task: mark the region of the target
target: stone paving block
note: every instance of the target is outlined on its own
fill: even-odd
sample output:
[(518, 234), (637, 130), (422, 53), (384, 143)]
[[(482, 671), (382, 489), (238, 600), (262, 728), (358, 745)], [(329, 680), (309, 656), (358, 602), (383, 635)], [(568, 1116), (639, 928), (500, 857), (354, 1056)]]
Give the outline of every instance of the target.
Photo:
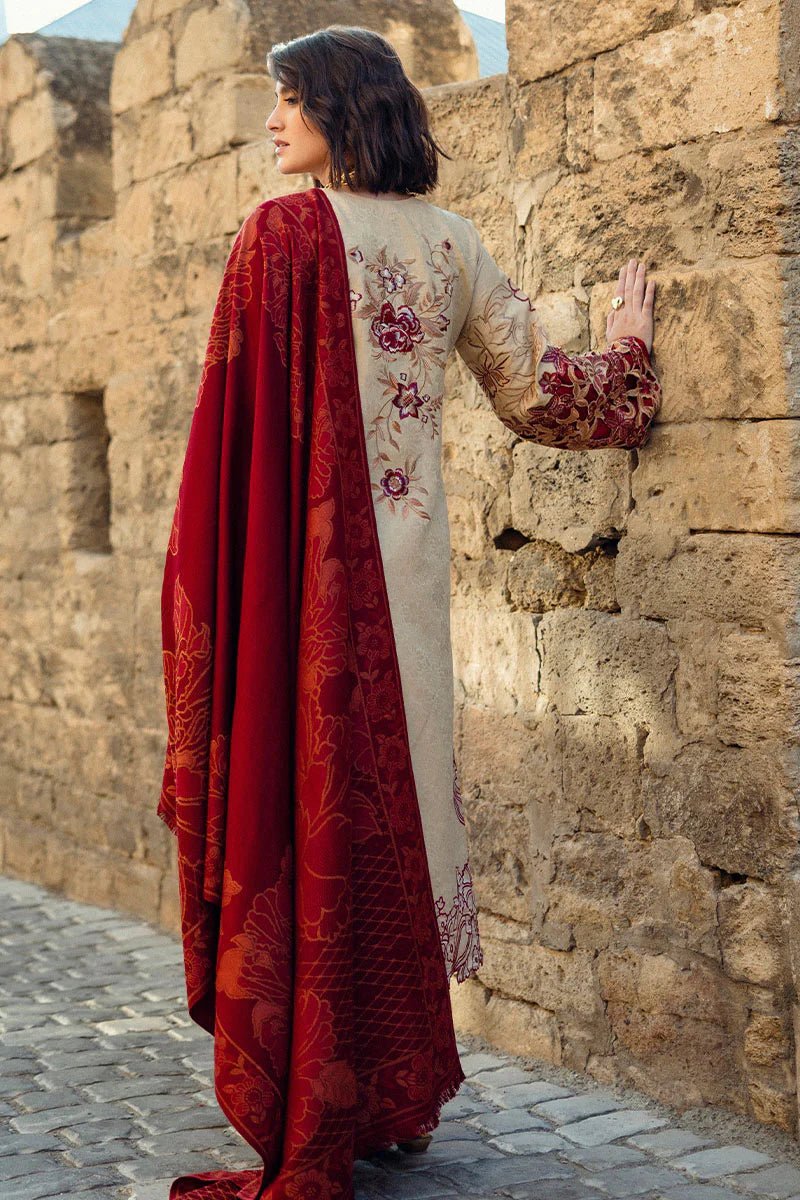
[(593, 1092), (586, 1095), (549, 1100), (532, 1106), (538, 1114), (557, 1124), (565, 1124), (587, 1117), (625, 1108), (623, 1102), (606, 1093), (599, 1094)]
[(104, 1164), (116, 1165), (122, 1159), (127, 1160), (131, 1159), (133, 1152), (131, 1139), (116, 1139), (112, 1138), (106, 1141), (94, 1144), (69, 1146), (65, 1151), (65, 1158), (76, 1167), (83, 1167)]
[(541, 1102), (559, 1097), (565, 1097), (575, 1094), (567, 1089), (545, 1081), (535, 1081), (535, 1082), (511, 1085), (503, 1088), (494, 1088), (484, 1087), (481, 1094), (492, 1103), (500, 1107), (512, 1108), (519, 1107), (530, 1107)]
[(486, 1101), (472, 1096), (463, 1089), (443, 1105), (440, 1112), (440, 1117), (455, 1118), (481, 1112), (488, 1111), (490, 1107)]
[(459, 1189), (459, 1194), (467, 1190), (476, 1191), (482, 1189), (492, 1195), (496, 1189), (505, 1189), (513, 1184), (544, 1180), (569, 1179), (577, 1177), (575, 1170), (551, 1154), (527, 1156), (502, 1156), (487, 1162), (475, 1163), (447, 1164), (437, 1168), (436, 1175)]
[(133, 1117), (128, 1118), (109, 1115), (108, 1106), (105, 1117), (98, 1119), (91, 1119), (68, 1126), (61, 1130), (62, 1137), (71, 1145), (84, 1145), (103, 1142), (110, 1139), (121, 1138), (129, 1139), (140, 1136), (141, 1131)]
[(504, 1088), (512, 1085), (527, 1084), (537, 1081), (527, 1072), (515, 1066), (504, 1066), (504, 1067), (481, 1070), (470, 1077), (470, 1083), (482, 1087), (486, 1086), (492, 1088)]
[(506, 1060), (490, 1053), (479, 1052), (463, 1054), (459, 1051), (463, 1071), (468, 1078), (475, 1073), (486, 1069), (501, 1068), (507, 1065)]
[(673, 1167), (683, 1170), (698, 1178), (705, 1179), (732, 1175), (737, 1172), (764, 1165), (773, 1161), (769, 1156), (739, 1144), (732, 1144), (698, 1151), (672, 1160)]
[(518, 1132), (499, 1135), (490, 1138), (488, 1144), (508, 1153), (515, 1154), (527, 1154), (544, 1153), (565, 1148), (565, 1142), (558, 1134), (550, 1131), (526, 1130)]
[(628, 1164), (639, 1163), (643, 1164), (649, 1161), (648, 1156), (640, 1150), (618, 1143), (608, 1143), (595, 1146), (584, 1147), (580, 1146), (568, 1146), (563, 1152), (562, 1156), (592, 1172), (601, 1171), (609, 1168)]
[(58, 1108), (64, 1108), (70, 1105), (87, 1103), (85, 1098), (77, 1089), (64, 1088), (52, 1091), (41, 1089), (34, 1091), (25, 1091), (18, 1094), (16, 1100), (19, 1106), (30, 1112), (34, 1112)]
[(669, 1200), (742, 1200), (742, 1193), (722, 1186), (691, 1183), (670, 1190), (668, 1194)]
[(748, 1173), (732, 1176), (728, 1181), (731, 1185), (751, 1195), (768, 1197), (772, 1200), (788, 1200), (800, 1193), (800, 1171), (797, 1167), (785, 1163), (765, 1167)]
[(499, 1112), (488, 1112), (476, 1115), (465, 1119), (464, 1124), (488, 1134), (502, 1134), (534, 1129), (549, 1129), (548, 1123), (544, 1120), (531, 1114), (526, 1108), (500, 1110)]
[(671, 1188), (682, 1185), (686, 1182), (685, 1176), (661, 1164), (655, 1163), (646, 1163), (639, 1165), (621, 1166), (595, 1173), (592, 1177), (591, 1185), (609, 1197), (620, 1198), (662, 1192), (666, 1192)]
[(701, 1137), (689, 1130), (677, 1129), (665, 1129), (656, 1133), (645, 1133), (633, 1135), (627, 1139), (631, 1144), (660, 1158), (673, 1158), (688, 1151), (705, 1147), (710, 1144), (710, 1139)]
[(224, 1128), (229, 1124), (221, 1109), (217, 1106), (200, 1109), (186, 1109), (178, 1111), (164, 1110), (142, 1116), (140, 1123), (150, 1136), (157, 1136), (167, 1133), (177, 1133), (196, 1128)]
[(16, 1133), (6, 1134), (0, 1132), (0, 1158), (10, 1155), (19, 1156), (34, 1154), (41, 1151), (56, 1150), (62, 1150), (63, 1140), (52, 1134), (37, 1134), (25, 1135)]
[(503, 1193), (512, 1200), (594, 1200), (597, 1194), (587, 1184), (583, 1179), (547, 1181), (513, 1185)]
[(43, 1200), (57, 1197), (61, 1200), (65, 1197), (71, 1197), (74, 1192), (81, 1190), (85, 1191), (100, 1187), (117, 1188), (126, 1182), (115, 1170), (108, 1168), (83, 1169), (62, 1167), (54, 1171), (35, 1175), (5, 1184), (3, 1190), (3, 1200)]
[(0, 1195), (8, 1182), (50, 1171), (63, 1168), (63, 1160), (51, 1154), (40, 1153), (26, 1156), (4, 1156), (0, 1161)]
[(558, 1126), (558, 1133), (579, 1145), (597, 1145), (646, 1130), (651, 1130), (667, 1124), (667, 1120), (646, 1110), (630, 1109), (622, 1109)]
[(136, 1182), (150, 1182), (165, 1175), (174, 1177), (181, 1174), (198, 1173), (216, 1169), (220, 1166), (209, 1156), (191, 1152), (159, 1158), (145, 1157), (117, 1162), (117, 1168), (124, 1176)]

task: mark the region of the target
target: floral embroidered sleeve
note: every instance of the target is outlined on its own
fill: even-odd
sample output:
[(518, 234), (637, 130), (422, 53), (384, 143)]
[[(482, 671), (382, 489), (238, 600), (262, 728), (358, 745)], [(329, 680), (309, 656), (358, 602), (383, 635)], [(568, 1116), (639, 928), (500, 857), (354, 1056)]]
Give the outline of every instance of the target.
[(455, 348), (478, 381), (501, 421), (522, 438), (565, 449), (636, 448), (646, 443), (652, 421), (661, 406), (661, 386), (650, 360), (645, 342), (637, 336), (616, 338), (604, 351), (569, 355), (551, 342), (530, 299), (503, 273), (478, 237), (478, 252), (472, 299)]

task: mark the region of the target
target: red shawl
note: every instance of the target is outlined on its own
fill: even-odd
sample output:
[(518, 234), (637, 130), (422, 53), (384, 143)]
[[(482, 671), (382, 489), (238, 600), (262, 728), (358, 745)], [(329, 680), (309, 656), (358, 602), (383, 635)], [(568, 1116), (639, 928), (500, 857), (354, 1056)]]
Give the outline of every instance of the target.
[(246, 218), (232, 245), (214, 312), (166, 557), (162, 594), (162, 632), (169, 737), (158, 814), (176, 835), (188, 1013), (214, 1037), (214, 1090), (223, 1113), (263, 1159), (263, 1169), (181, 1176), (169, 1194), (217, 1200), (353, 1200), (353, 1159), (437, 1127), (441, 1105), (456, 1093), (462, 1079), (411, 762), (395, 646), (370, 488), (353, 340), (345, 252), (336, 215), (321, 188), (265, 201)]

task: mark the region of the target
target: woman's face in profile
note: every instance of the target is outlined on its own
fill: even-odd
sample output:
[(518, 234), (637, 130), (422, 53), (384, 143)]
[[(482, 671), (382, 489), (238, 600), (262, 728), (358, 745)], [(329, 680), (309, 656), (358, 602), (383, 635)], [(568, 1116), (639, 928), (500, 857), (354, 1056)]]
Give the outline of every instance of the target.
[(330, 156), (327, 142), (319, 129), (301, 110), (299, 98), (294, 90), (278, 82), (275, 88), (276, 104), (266, 120), (266, 129), (276, 144), (274, 154), (278, 170), (285, 175), (308, 173), (327, 183)]

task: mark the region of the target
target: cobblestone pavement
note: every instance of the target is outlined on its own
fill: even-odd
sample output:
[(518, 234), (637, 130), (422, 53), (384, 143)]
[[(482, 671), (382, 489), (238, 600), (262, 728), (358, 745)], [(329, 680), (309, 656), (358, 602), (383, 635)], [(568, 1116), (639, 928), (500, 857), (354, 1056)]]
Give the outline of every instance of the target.
[[(0, 878), (0, 1113), (0, 1197), (4, 1200), (38, 1200), (51, 1197), (165, 1200), (173, 1176), (222, 1166), (231, 1169), (258, 1166), (258, 1158), (226, 1122), (215, 1100), (211, 1076), (211, 1038), (189, 1020), (185, 1007), (180, 943), (143, 922), (110, 911), (65, 900), (28, 883)], [(459, 1048), (467, 1080), (446, 1107), (427, 1153), (415, 1157), (390, 1150), (356, 1164), (356, 1200), (435, 1200), (440, 1197), (575, 1200), (636, 1196), (644, 1200), (731, 1200), (743, 1196), (800, 1200), (800, 1157), (796, 1143), (785, 1135), (719, 1112), (703, 1133), (693, 1132), (677, 1114), (634, 1093), (605, 1089), (585, 1077), (489, 1052), (484, 1043), (464, 1038)]]

